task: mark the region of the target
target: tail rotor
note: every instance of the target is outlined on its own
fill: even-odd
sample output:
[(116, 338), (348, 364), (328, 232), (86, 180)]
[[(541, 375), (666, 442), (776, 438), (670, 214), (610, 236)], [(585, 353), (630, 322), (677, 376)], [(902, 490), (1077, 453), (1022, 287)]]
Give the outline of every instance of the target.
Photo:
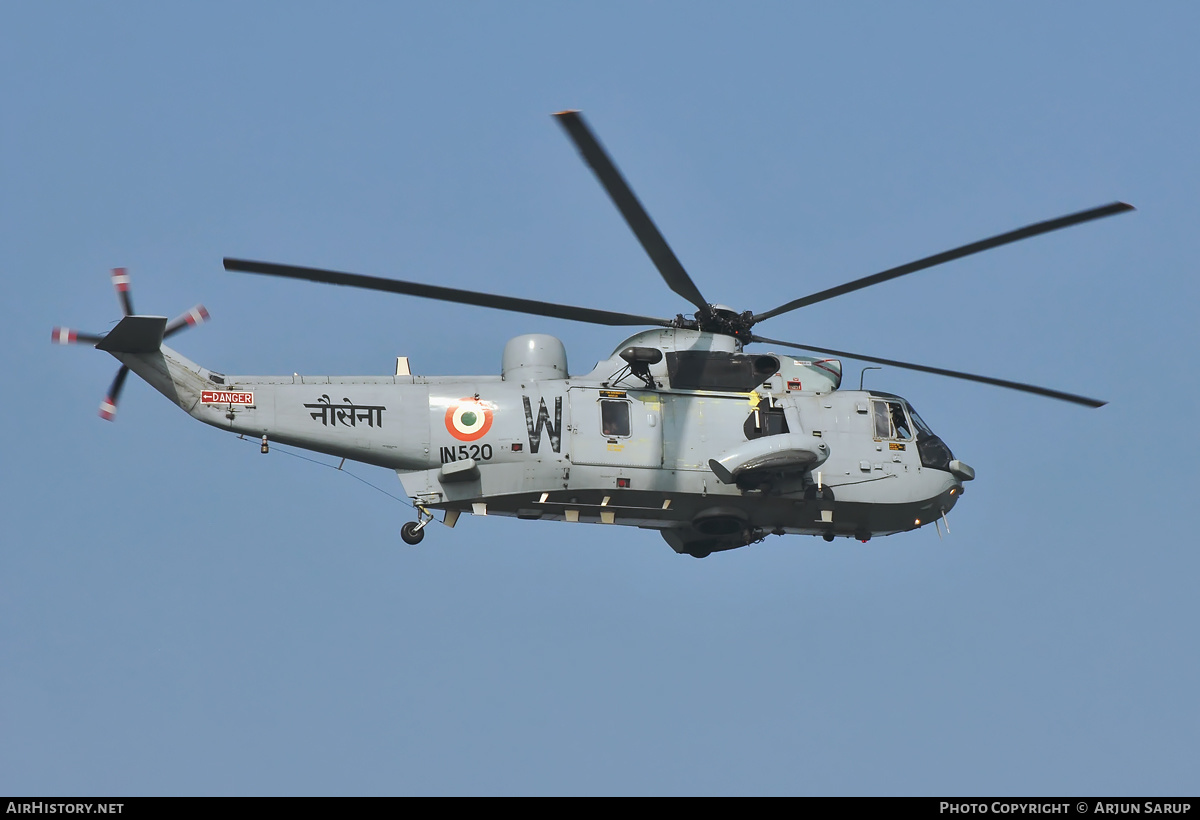
[[(204, 305), (198, 304), (163, 326), (165, 319), (160, 317), (138, 316), (133, 312), (129, 276), (126, 268), (114, 268), (111, 273), (111, 280), (125, 318), (106, 334), (87, 333), (64, 327), (55, 327), (52, 331), (52, 342), (56, 344), (88, 344), (113, 353), (144, 353), (156, 350), (160, 339), (165, 339), (191, 326), (202, 324), (211, 317)], [(99, 416), (108, 421), (114, 421), (119, 397), (130, 370), (124, 363), (117, 372), (99, 409)], [(154, 327), (161, 330), (161, 337), (154, 335)]]

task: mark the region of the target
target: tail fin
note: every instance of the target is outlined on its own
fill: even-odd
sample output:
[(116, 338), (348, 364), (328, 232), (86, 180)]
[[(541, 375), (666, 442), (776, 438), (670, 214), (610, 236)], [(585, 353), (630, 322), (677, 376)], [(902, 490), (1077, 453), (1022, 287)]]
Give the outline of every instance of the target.
[(131, 354), (150, 353), (159, 350), (163, 341), (167, 321), (166, 317), (140, 316), (125, 316), (95, 347), (111, 353), (127, 353)]

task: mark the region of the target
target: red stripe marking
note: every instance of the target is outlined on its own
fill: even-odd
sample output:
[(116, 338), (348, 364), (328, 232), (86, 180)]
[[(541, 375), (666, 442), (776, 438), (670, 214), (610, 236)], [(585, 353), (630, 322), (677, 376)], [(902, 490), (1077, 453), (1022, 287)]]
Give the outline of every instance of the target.
[(832, 361), (837, 361), (835, 360), (825, 360), (823, 361), (818, 361), (813, 363), (814, 366), (836, 377), (840, 378), (841, 374), (837, 369), (828, 366), (823, 362)]

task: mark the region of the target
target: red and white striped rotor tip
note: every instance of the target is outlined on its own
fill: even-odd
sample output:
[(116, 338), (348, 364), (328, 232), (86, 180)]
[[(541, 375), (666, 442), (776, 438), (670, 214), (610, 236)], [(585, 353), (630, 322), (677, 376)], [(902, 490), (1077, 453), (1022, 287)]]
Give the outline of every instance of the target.
[(133, 315), (133, 309), (130, 290), (130, 278), (125, 268), (114, 268), (111, 273), (112, 281), (122, 307), (123, 312), (125, 316)]
[(94, 344), (100, 341), (102, 337), (92, 334), (82, 333), (70, 328), (62, 327), (54, 327), (52, 330), (52, 343), (64, 345), (82, 343), (89, 343)]
[(115, 289), (119, 292), (124, 292), (129, 290), (129, 285), (130, 281), (127, 269), (122, 267), (112, 269), (111, 274), (112, 282)]
[(106, 397), (101, 403), (99, 409), (99, 416), (108, 421), (113, 421), (116, 413), (116, 406), (114, 397)]
[(184, 314), (186, 323), (190, 326), (201, 324), (205, 322), (210, 318), (210, 314), (202, 304), (198, 304)]
[(52, 342), (56, 344), (60, 344), (64, 345), (77, 343), (78, 337), (78, 333), (70, 328), (58, 327), (54, 327), (52, 331)]

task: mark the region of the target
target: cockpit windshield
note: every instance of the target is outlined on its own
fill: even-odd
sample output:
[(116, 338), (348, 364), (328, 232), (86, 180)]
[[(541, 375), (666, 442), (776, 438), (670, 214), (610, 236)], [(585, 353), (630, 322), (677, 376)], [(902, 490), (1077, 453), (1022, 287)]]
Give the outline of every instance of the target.
[(943, 470), (949, 470), (949, 465), (954, 456), (949, 448), (930, 428), (906, 400), (904, 402), (917, 429), (917, 446), (923, 466)]
[(911, 404), (905, 401), (909, 414), (920, 435), (929, 436), (933, 436), (934, 434), (930, 427), (925, 423), (912, 406)]

